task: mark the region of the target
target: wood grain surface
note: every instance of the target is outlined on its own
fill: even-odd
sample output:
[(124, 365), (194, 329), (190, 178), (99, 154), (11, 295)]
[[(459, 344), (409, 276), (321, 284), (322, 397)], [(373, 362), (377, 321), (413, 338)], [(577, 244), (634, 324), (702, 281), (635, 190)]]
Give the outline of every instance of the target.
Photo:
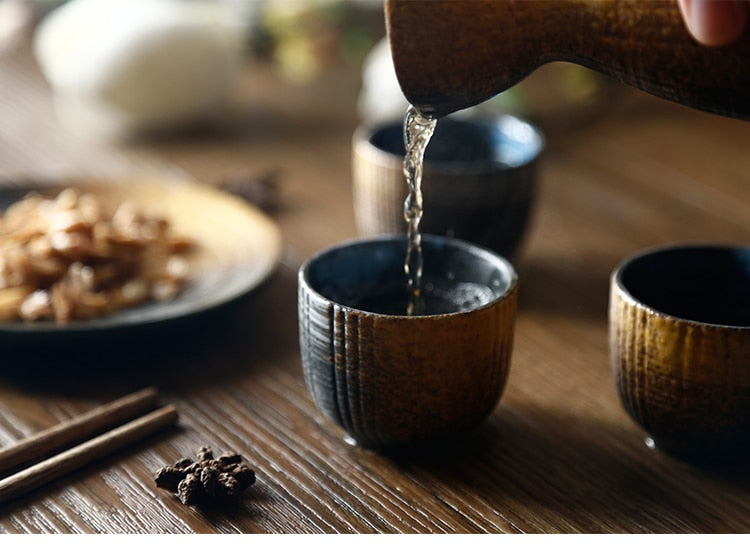
[[(223, 127), (132, 142), (105, 142), (57, 125), (48, 90), (24, 44), (0, 55), (0, 178), (6, 179), (94, 174), (123, 175), (147, 169), (211, 184), (278, 171), (279, 205), (272, 215), (283, 232), (283, 257), (277, 272), (249, 297), (196, 324), (77, 349), (40, 348), (31, 355), (15, 355), (9, 347), (0, 348), (0, 446), (14, 442), (140, 388), (156, 385), (165, 402), (178, 407), (179, 423), (0, 507), (0, 533), (517, 533), (750, 532), (750, 476), (744, 462), (707, 470), (650, 450), (617, 399), (609, 363), (607, 327), (608, 275), (624, 257), (649, 246), (686, 241), (747, 243), (750, 236), (750, 127), (747, 123), (697, 112), (626, 89), (600, 118), (547, 130), (548, 144), (541, 171), (539, 200), (530, 234), (517, 262), (520, 296), (514, 353), (505, 395), (487, 421), (469, 435), (436, 448), (384, 455), (345, 444), (341, 432), (317, 411), (302, 378), (297, 335), (296, 274), (301, 262), (319, 249), (355, 236), (350, 183), (350, 139), (356, 125), (357, 75), (341, 71), (303, 89), (282, 83), (262, 65), (249, 68), (236, 90), (234, 110)], [(196, 453), (205, 444), (216, 452), (239, 451), (258, 477), (242, 498), (224, 506), (188, 507), (154, 484), (155, 470)]]

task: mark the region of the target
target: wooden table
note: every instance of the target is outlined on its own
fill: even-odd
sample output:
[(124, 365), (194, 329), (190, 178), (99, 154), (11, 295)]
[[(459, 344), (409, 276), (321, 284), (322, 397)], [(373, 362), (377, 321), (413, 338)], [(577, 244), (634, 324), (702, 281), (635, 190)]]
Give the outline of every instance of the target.
[[(692, 111), (628, 90), (614, 100), (608, 114), (576, 126), (549, 130), (534, 221), (518, 262), (521, 296), (511, 375), (501, 402), (486, 422), (458, 443), (418, 453), (384, 454), (346, 445), (341, 432), (317, 411), (304, 384), (298, 353), (296, 314), (296, 271), (303, 260), (319, 249), (355, 236), (350, 185), (350, 136), (357, 122), (355, 100), (359, 85), (356, 72), (338, 72), (306, 88), (287, 85), (266, 68), (251, 65), (238, 88), (231, 124), (211, 131), (126, 143), (103, 142), (61, 126), (53, 116), (49, 91), (24, 45), (0, 57), (0, 178), (108, 172), (131, 173), (147, 170), (186, 174), (208, 183), (278, 171), (280, 205), (272, 214), (284, 236), (284, 254), (277, 271), (262, 288), (214, 321), (180, 334), (113, 349), (105, 361), (51, 357), (44, 368), (0, 356), (0, 444), (6, 445), (144, 386), (158, 386), (163, 399), (178, 406), (180, 424), (0, 507), (0, 533), (367, 533), (750, 532), (750, 477), (740, 465), (720, 471), (702, 469), (646, 448), (641, 432), (620, 407), (610, 376), (607, 333), (608, 275), (621, 259), (648, 246), (685, 241), (747, 243), (750, 238), (750, 124)], [(154, 486), (154, 470), (194, 453), (202, 445), (240, 452), (257, 473), (257, 482), (232, 506), (200, 509), (183, 505), (172, 495)]]

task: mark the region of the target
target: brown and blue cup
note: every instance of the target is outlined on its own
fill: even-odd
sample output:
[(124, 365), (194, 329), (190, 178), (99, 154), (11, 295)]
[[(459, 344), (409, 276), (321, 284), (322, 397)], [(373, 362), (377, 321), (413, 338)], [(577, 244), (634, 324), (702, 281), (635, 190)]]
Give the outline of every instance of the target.
[(424, 268), (422, 281), (425, 315), (407, 315), (408, 294), (404, 269), (407, 242), (404, 236), (374, 238), (343, 243), (317, 254), (300, 268), (298, 295), (300, 349), (305, 380), (319, 411), (336, 423), (359, 445), (374, 448), (392, 448), (451, 436), (477, 425), (497, 407), (506, 382), (511, 360), (517, 301), (517, 276), (510, 262), (495, 253), (463, 241), (426, 235), (422, 237)]
[(621, 264), (612, 275), (609, 312), (611, 359), (618, 394), (626, 411), (647, 434), (647, 444), (683, 458), (705, 462), (724, 462), (748, 454), (750, 447), (750, 247), (696, 245), (655, 248), (636, 255)]
[[(485, 247), (512, 261), (520, 251), (532, 217), (536, 197), (539, 162), (545, 143), (542, 133), (529, 122), (509, 114), (496, 117), (447, 117), (439, 120), (425, 153), (422, 185), (424, 213), (419, 227), (423, 233), (462, 239)], [(352, 155), (353, 191), (355, 222), (359, 235), (365, 238), (385, 234), (405, 234), (404, 203), (408, 190), (403, 170), (405, 152), (403, 136), (403, 121), (360, 125), (353, 135)]]

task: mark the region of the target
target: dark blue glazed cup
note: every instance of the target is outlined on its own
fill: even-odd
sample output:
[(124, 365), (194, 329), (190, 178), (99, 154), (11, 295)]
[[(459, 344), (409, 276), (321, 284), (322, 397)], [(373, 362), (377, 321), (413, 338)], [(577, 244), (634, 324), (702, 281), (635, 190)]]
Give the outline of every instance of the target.
[[(541, 132), (531, 124), (514, 116), (504, 115), (496, 118), (443, 118), (438, 121), (434, 134), (426, 150), (422, 185), (424, 213), (419, 227), (423, 233), (462, 239), (486, 247), (511, 260), (516, 256), (520, 249), (531, 218), (535, 200), (538, 166), (545, 142)], [(374, 125), (362, 125), (354, 132), (352, 162), (354, 210), (358, 233), (363, 237), (406, 233), (406, 225), (403, 215), (404, 200), (408, 191), (403, 172), (405, 150), (403, 142), (403, 122), (391, 122)]]
[(305, 380), (319, 411), (344, 429), (351, 439), (364, 446), (375, 448), (396, 447), (455, 434), (479, 423), (495, 408), (503, 390), (510, 365), (516, 310), (517, 276), (509, 261), (483, 248), (458, 240), (423, 235), (424, 266), (423, 287), (427, 315), (406, 316), (408, 296), (404, 271), (407, 238), (398, 236), (348, 242), (321, 252), (303, 265), (299, 272), (298, 302), (300, 347)]

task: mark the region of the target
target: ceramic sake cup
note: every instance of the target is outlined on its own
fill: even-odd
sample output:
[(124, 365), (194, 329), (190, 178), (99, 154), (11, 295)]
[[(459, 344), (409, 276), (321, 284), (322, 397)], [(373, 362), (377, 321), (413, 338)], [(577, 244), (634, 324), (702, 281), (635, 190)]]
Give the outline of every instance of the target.
[(647, 432), (649, 445), (683, 457), (711, 461), (747, 453), (750, 436), (750, 247), (712, 246), (677, 246), (654, 249), (638, 254), (621, 264), (612, 275), (609, 312), (611, 357), (616, 386), (625, 411)]
[[(536, 194), (538, 163), (544, 147), (544, 139), (540, 131), (530, 123), (508, 114), (494, 118), (483, 117), (443, 118), (439, 120), (432, 138), (426, 149), (422, 185), (424, 213), (419, 229), (425, 233), (462, 239), (488, 248), (513, 261), (519, 251), (530, 221)], [(363, 124), (355, 131), (352, 142), (352, 162), (354, 211), (357, 230), (362, 237), (405, 233), (404, 204), (408, 191), (403, 169), (405, 150), (403, 136), (403, 121), (373, 125)]]
[(517, 301), (517, 276), (509, 261), (483, 248), (459, 240), (430, 236), (422, 236), (424, 266), (422, 285), (429, 315), (406, 315), (408, 297), (404, 267), (407, 242), (403, 235), (352, 241), (327, 249), (312, 258), (299, 269), (298, 298), (300, 348), (305, 381), (319, 410), (347, 433), (348, 439), (368, 448), (394, 448), (453, 435), (478, 424), (496, 408), (507, 380), (511, 360)]

